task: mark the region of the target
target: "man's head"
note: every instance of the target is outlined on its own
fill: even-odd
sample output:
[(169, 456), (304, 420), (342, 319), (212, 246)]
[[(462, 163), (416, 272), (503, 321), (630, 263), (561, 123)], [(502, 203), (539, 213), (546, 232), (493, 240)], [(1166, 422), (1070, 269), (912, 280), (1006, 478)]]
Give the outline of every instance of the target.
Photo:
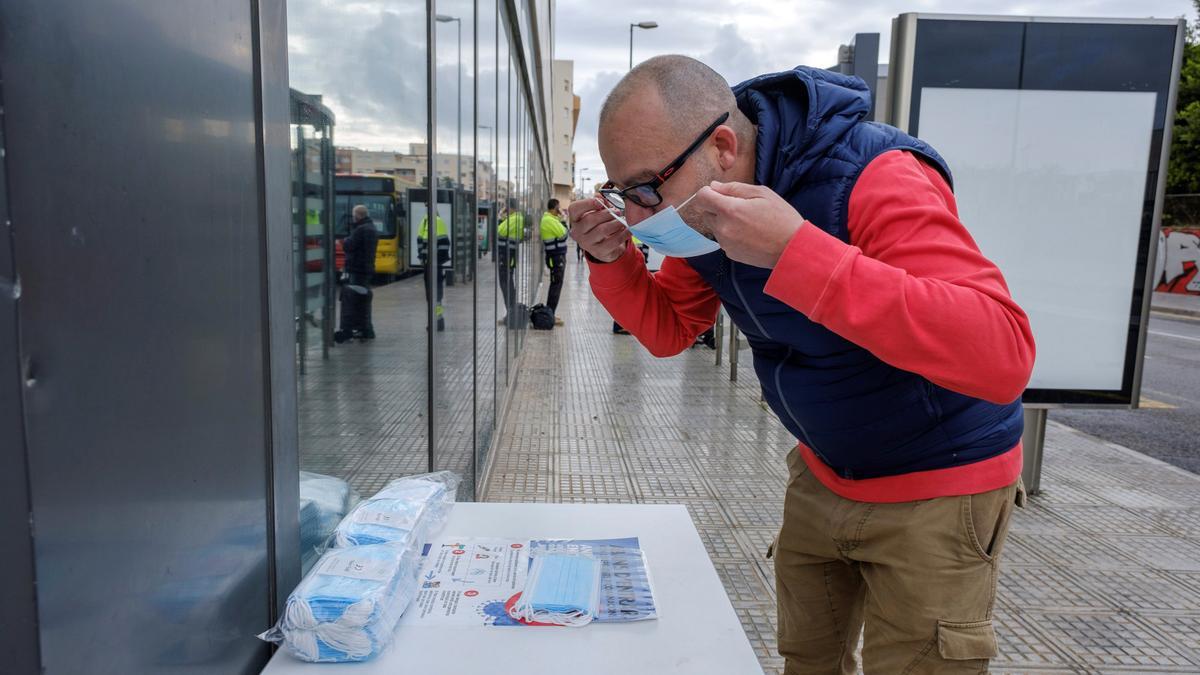
[[(754, 126), (738, 109), (732, 91), (723, 77), (701, 62), (685, 56), (668, 55), (651, 58), (633, 69), (614, 87), (600, 111), (599, 147), (608, 175), (617, 188), (625, 188), (653, 179), (726, 112), (730, 114), (658, 189), (663, 202), (648, 209), (627, 199), (625, 216), (630, 224), (635, 224), (668, 205), (678, 205), (712, 180), (754, 182)], [(698, 214), (688, 214), (685, 208), (684, 219), (703, 232), (709, 229), (698, 222)]]
[(369, 217), (369, 212), (366, 206), (361, 204), (353, 207), (352, 211), (352, 215), (355, 222), (363, 221)]
[(548, 199), (546, 210), (552, 213), (557, 213), (559, 206), (559, 200), (555, 198)]

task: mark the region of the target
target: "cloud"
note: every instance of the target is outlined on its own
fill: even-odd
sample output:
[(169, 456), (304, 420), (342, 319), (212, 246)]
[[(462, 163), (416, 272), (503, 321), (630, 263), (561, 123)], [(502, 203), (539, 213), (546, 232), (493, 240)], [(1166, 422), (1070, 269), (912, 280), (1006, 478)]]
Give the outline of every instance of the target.
[[(850, 9), (844, 0), (665, 0), (650, 5), (643, 0), (556, 0), (555, 58), (575, 60), (575, 92), (581, 96), (581, 113), (575, 143), (578, 167), (589, 169), (592, 180), (605, 174), (596, 149), (597, 114), (604, 98), (628, 68), (631, 23), (653, 20), (661, 25), (656, 29), (633, 32), (634, 61), (665, 53), (685, 54), (705, 61), (732, 83), (760, 74), (804, 64), (826, 67), (835, 63), (838, 45), (849, 41), (856, 31), (881, 33), (881, 54), (886, 60), (892, 18), (906, 11), (1036, 15), (1166, 17), (1194, 14), (1191, 0), (1024, 0), (1013, 4), (1012, 0), (857, 0)], [(321, 96), (336, 115), (335, 142), (372, 149), (406, 150), (409, 143), (425, 141), (426, 129), (425, 4), (408, 0), (291, 0), (288, 5), (289, 71), (293, 88)], [(437, 91), (437, 140), (442, 151), (454, 151), (457, 139), (458, 61), (456, 23), (438, 24)], [(463, 18), (463, 149), (470, 153), (472, 121), (471, 0), (438, 0), (439, 12)], [(494, 54), (484, 52), (480, 59), (479, 106), (482, 121), (495, 106)], [(484, 24), (481, 46), (493, 43), (494, 24)]]
[(1015, 3), (1011, 0), (857, 0), (853, 4), (838, 0), (667, 0), (649, 6), (642, 0), (607, 0), (600, 11), (593, 0), (557, 0), (556, 58), (575, 60), (576, 91), (582, 98), (582, 110), (575, 145), (578, 168), (589, 168), (591, 177), (605, 175), (596, 147), (597, 116), (584, 113), (596, 110), (629, 64), (629, 23), (650, 20), (659, 22), (659, 29), (634, 31), (634, 61), (640, 61), (656, 54), (678, 53), (700, 58), (733, 84), (758, 74), (786, 69), (801, 64), (827, 68), (836, 62), (838, 45), (847, 43), (857, 32), (876, 32), (881, 36), (881, 61), (887, 61), (892, 19), (904, 12), (947, 12), (967, 14), (1107, 17), (1170, 17), (1195, 15), (1191, 0), (1028, 0)]

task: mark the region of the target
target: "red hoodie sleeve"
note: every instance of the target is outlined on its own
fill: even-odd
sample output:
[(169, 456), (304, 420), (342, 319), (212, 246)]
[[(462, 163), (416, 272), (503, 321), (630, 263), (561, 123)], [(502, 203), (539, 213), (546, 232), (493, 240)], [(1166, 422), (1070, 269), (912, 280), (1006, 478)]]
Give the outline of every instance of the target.
[(642, 254), (630, 242), (624, 254), (613, 263), (598, 263), (589, 259), (590, 283), (594, 294), (618, 323), (632, 334), (656, 357), (675, 356), (695, 343), (695, 337), (714, 324), (720, 302), (716, 293), (689, 264), (678, 258), (666, 257), (659, 271), (653, 274), (646, 268)]
[(1012, 299), (999, 269), (984, 257), (958, 218), (954, 195), (939, 173), (906, 151), (890, 151), (873, 160), (862, 173), (851, 194), (847, 221), (851, 245), (809, 224), (798, 229), (768, 280), (766, 292), (897, 368), (913, 372), (951, 390), (997, 403), (1008, 403), (1020, 397), (1029, 379), (1036, 349), (1027, 316)]

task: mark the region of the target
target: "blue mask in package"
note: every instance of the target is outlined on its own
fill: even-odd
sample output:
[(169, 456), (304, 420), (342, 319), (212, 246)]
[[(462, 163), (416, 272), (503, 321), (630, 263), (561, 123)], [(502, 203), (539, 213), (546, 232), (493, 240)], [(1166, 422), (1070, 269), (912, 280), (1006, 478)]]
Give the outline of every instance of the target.
[[(720, 247), (716, 242), (705, 237), (685, 223), (674, 206), (668, 206), (650, 217), (632, 226), (627, 226), (630, 232), (662, 255), (682, 258), (699, 256), (717, 251)], [(695, 195), (682, 202), (678, 208), (683, 208)], [(623, 224), (625, 219), (618, 216)]]
[(591, 622), (595, 617), (598, 605), (601, 563), (592, 557), (583, 555), (547, 554), (535, 557), (521, 598), (513, 608), (514, 617), (526, 621), (571, 626), (581, 626)]

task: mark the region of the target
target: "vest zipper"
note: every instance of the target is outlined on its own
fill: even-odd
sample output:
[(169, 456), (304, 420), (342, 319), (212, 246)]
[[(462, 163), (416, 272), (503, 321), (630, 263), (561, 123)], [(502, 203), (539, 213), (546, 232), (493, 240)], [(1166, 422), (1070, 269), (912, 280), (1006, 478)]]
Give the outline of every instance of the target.
[(793, 349), (789, 346), (786, 356), (776, 365), (773, 379), (778, 397), (788, 416), (800, 431), (803, 437), (803, 441), (812, 452), (820, 459), (828, 465), (828, 462), (819, 450), (812, 442), (806, 430), (793, 413), (781, 386), (781, 372), (783, 367), (788, 361), (793, 353)]
[(738, 283), (736, 276), (735, 267), (736, 263), (730, 259), (729, 266), (731, 283), (745, 311), (750, 317), (763, 338), (772, 339), (770, 335), (765, 329), (746, 300)]

